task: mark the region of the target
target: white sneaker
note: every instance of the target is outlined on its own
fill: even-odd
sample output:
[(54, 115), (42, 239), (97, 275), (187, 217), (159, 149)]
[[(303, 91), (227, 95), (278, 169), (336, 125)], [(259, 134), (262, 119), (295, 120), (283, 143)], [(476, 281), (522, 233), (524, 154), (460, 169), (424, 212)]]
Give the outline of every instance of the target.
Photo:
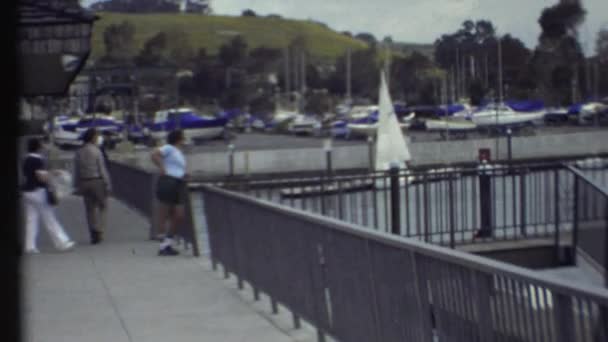
[(61, 251), (67, 251), (72, 250), (75, 246), (76, 245), (74, 241), (69, 241), (65, 243), (66, 244), (58, 248)]

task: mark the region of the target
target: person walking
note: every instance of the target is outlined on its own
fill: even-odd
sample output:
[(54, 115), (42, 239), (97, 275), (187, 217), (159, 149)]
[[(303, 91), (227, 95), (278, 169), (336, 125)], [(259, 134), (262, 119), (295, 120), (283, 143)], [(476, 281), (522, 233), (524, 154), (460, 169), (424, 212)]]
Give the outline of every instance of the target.
[(37, 240), (39, 229), (40, 219), (41, 219), (49, 234), (57, 250), (66, 251), (71, 249), (76, 245), (69, 237), (62, 226), (57, 219), (52, 205), (49, 201), (49, 185), (51, 177), (50, 172), (46, 170), (45, 161), (40, 152), (42, 149), (42, 141), (37, 138), (33, 138), (28, 141), (27, 149), (28, 153), (23, 162), (23, 173), (25, 180), (21, 188), (23, 195), (23, 199), (26, 218), (25, 221), (25, 253), (32, 254), (36, 254), (40, 253), (37, 247)]
[(74, 183), (77, 193), (83, 196), (85, 207), (88, 227), (92, 244), (97, 244), (103, 241), (103, 236), (105, 229), (107, 210), (107, 199), (111, 191), (111, 181), (102, 152), (98, 146), (99, 140), (99, 134), (95, 128), (90, 128), (83, 134), (84, 145), (76, 153), (74, 163)]
[[(184, 205), (187, 195), (186, 180), (188, 176), (186, 172), (186, 160), (182, 150), (185, 141), (183, 131), (176, 130), (169, 133), (167, 139), (167, 144), (154, 150), (151, 155), (151, 159), (160, 171), (160, 176), (157, 183), (156, 194), (157, 198), (160, 203), (159, 208), (159, 232), (165, 235), (161, 240), (158, 256), (172, 256), (180, 254), (173, 247), (173, 237), (185, 216)], [(167, 230), (167, 220), (169, 222)]]

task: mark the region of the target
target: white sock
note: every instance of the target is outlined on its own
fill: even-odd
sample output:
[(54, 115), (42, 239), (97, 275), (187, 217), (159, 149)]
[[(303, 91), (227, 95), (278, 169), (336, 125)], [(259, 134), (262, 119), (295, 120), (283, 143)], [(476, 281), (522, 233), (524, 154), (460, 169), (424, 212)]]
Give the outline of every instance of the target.
[(173, 243), (173, 242), (172, 238), (165, 237), (161, 243), (160, 246), (161, 249), (163, 249), (167, 247), (172, 245)]

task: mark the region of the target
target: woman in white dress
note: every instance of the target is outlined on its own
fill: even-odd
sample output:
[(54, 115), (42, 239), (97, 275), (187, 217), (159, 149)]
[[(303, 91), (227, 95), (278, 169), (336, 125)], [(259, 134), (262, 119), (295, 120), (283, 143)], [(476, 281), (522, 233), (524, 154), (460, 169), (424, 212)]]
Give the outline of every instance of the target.
[(53, 206), (49, 201), (48, 191), (50, 178), (50, 174), (46, 169), (44, 158), (40, 154), (43, 145), (39, 139), (33, 138), (28, 141), (28, 154), (23, 163), (23, 173), (25, 180), (21, 187), (23, 198), (25, 213), (25, 252), (29, 254), (35, 254), (39, 253), (37, 246), (37, 239), (41, 219), (48, 232), (57, 250), (66, 251), (71, 249), (76, 245), (68, 236), (59, 222), (56, 217)]

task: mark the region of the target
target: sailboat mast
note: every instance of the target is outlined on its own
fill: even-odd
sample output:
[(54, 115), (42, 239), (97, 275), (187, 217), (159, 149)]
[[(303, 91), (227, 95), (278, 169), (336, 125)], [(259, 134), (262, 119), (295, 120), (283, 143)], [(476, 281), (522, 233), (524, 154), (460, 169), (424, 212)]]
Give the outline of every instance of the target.
[(306, 91), (306, 54), (304, 50), (301, 55), (301, 93), (299, 109), (301, 113), (304, 111), (304, 98)]
[(455, 86), (456, 84), (455, 93), (455, 97), (456, 99), (460, 97), (460, 59), (459, 48), (457, 48), (456, 51), (456, 61), (455, 80)]
[(597, 100), (599, 100), (599, 94), (600, 74), (599, 63), (600, 62), (596, 61), (594, 63), (594, 74), (593, 72), (594, 78), (594, 98)]
[(284, 90), (285, 94), (289, 94), (290, 92), (290, 85), (291, 83), (289, 69), (290, 69), (289, 58), (289, 47), (287, 46), (286, 45), (284, 53), (285, 67), (285, 76), (284, 81), (285, 79)]
[(348, 48), (346, 54), (346, 96), (348, 103), (350, 103), (352, 94), (351, 93), (351, 66), (352, 68), (351, 61), (351, 50), (352, 49)]
[(293, 87), (296, 97), (299, 95), (299, 87), (300, 83), (299, 66), (298, 49), (296, 47), (295, 50), (293, 54), (293, 70), (294, 74)]
[(386, 78), (387, 86), (389, 90), (389, 94), (390, 92), (390, 83), (391, 75), (390, 71), (391, 67), (391, 51), (387, 44), (386, 49), (386, 55), (387, 53), (386, 60)]
[(498, 82), (499, 104), (503, 102), (503, 67), (502, 50), (502, 46), (501, 37), (499, 37), (498, 40), (498, 65), (499, 69)]

